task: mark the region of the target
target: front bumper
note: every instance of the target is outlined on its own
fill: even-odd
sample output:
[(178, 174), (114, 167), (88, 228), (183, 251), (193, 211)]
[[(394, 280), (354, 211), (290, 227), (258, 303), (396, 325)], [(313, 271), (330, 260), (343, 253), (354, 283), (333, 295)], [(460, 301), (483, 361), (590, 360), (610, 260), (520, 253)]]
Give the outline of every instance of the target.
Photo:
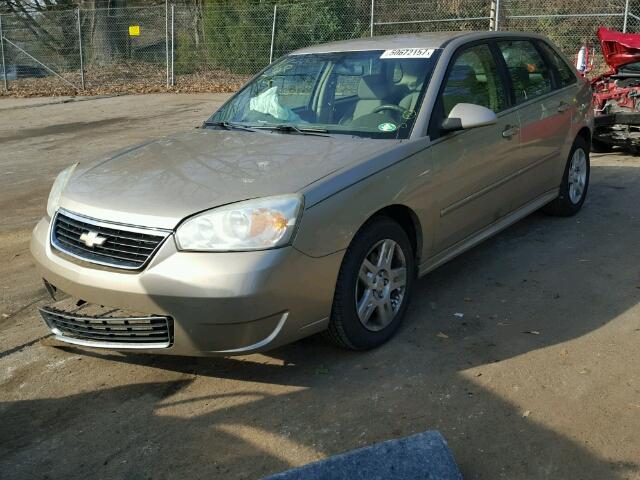
[[(337, 277), (344, 251), (319, 258), (310, 257), (291, 247), (264, 251), (220, 253), (178, 252), (172, 237), (166, 240), (143, 271), (132, 272), (93, 265), (72, 258), (52, 249), (49, 242), (49, 221), (45, 217), (35, 226), (31, 242), (31, 251), (43, 278), (58, 289), (72, 296), (94, 304), (170, 317), (173, 323), (173, 337), (171, 345), (165, 348), (136, 349), (142, 351), (179, 355), (223, 355), (242, 354), (270, 349), (323, 330), (327, 326)], [(101, 346), (113, 348), (105, 341)]]
[(626, 147), (637, 146), (640, 142), (640, 113), (620, 112), (609, 114), (596, 116), (594, 121), (595, 129), (593, 134), (593, 138), (601, 143)]
[(611, 114), (599, 115), (594, 118), (594, 128), (603, 127), (617, 125), (625, 125), (640, 126), (640, 113), (617, 112)]

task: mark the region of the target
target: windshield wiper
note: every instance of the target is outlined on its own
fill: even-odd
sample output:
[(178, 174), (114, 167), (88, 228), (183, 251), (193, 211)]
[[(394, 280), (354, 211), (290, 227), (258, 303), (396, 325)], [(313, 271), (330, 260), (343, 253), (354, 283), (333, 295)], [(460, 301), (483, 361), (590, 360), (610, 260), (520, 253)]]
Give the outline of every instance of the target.
[(254, 132), (256, 131), (252, 128), (241, 124), (231, 122), (223, 121), (205, 121), (203, 125), (206, 126), (217, 126), (222, 127), (229, 130), (234, 129), (239, 129)]
[(318, 136), (329, 137), (328, 130), (320, 128), (315, 128), (299, 127), (294, 125), (288, 124), (278, 124), (276, 125), (258, 125), (252, 126), (252, 128), (259, 129), (267, 129), (287, 133), (291, 133), (293, 132), (304, 135), (314, 135)]

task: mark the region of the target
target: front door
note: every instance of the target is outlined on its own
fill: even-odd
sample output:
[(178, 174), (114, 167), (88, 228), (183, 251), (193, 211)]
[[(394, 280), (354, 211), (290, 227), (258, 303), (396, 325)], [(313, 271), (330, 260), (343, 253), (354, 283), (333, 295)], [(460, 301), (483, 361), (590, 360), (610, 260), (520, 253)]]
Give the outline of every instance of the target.
[[(509, 110), (509, 97), (507, 88), (500, 73), (492, 50), (488, 44), (482, 43), (463, 48), (453, 59), (436, 104), (428, 134), (436, 141), (428, 150), (432, 167), (430, 174), (433, 196), (439, 217), (434, 236), (434, 255), (452, 246), (508, 213), (511, 208), (509, 200), (514, 194), (510, 176), (513, 172), (513, 158), (517, 156), (519, 145), (519, 118), (517, 112)], [(497, 124), (473, 129), (444, 134), (438, 129), (442, 122), (457, 103), (470, 103), (485, 106), (498, 114)]]

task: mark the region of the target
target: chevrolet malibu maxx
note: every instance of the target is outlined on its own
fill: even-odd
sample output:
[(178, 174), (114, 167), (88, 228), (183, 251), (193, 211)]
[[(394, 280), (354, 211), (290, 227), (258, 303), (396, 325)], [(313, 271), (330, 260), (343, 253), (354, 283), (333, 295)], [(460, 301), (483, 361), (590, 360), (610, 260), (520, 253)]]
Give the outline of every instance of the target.
[(545, 37), (524, 33), (456, 32), (369, 38), (314, 46), (289, 53), (260, 72), (197, 129), (130, 148), (101, 161), (73, 165), (59, 174), (51, 190), (45, 217), (35, 227), (30, 248), (54, 302), (40, 311), (57, 340), (83, 346), (183, 355), (232, 355), (267, 350), (321, 331), (337, 345), (354, 350), (372, 349), (387, 340), (400, 328), (416, 279), (537, 209), (559, 216), (575, 215), (584, 203), (589, 181), (589, 150), (592, 128), (590, 87)]

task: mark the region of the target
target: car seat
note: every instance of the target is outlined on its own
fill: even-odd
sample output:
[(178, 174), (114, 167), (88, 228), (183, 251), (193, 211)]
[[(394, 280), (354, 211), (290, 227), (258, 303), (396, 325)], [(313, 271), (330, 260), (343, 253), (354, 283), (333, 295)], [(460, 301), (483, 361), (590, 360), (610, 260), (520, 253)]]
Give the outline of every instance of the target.
[(398, 84), (402, 89), (403, 95), (398, 103), (399, 106), (406, 110), (411, 111), (415, 110), (424, 82), (424, 65), (414, 60), (412, 61), (400, 61), (397, 67), (401, 72), (401, 78)]
[(524, 64), (520, 64), (509, 68), (517, 103), (519, 103), (527, 100), (531, 87), (529, 68)]
[(391, 87), (388, 80), (385, 75), (365, 75), (360, 80), (357, 93), (358, 99), (355, 105), (352, 118), (356, 118), (373, 113), (374, 109), (388, 102), (391, 92)]

